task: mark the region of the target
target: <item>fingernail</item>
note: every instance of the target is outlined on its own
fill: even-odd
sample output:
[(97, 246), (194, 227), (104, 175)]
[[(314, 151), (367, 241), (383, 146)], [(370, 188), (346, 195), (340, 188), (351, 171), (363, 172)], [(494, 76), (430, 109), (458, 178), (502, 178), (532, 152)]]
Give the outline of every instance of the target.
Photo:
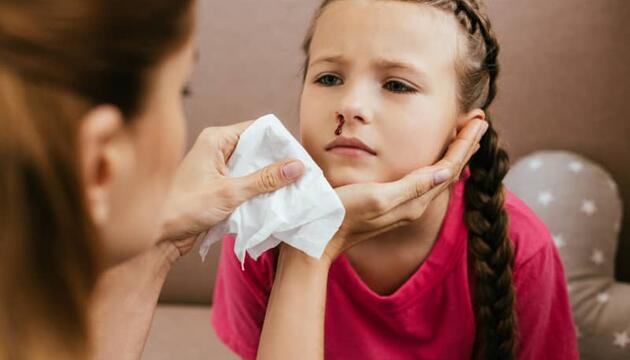
[(283, 166), (282, 169), (283, 176), (288, 180), (295, 180), (302, 176), (303, 172), (304, 172), (304, 168), (302, 163), (297, 161), (294, 161)]
[(442, 169), (437, 171), (433, 174), (434, 184), (437, 185), (441, 184), (443, 183), (449, 179), (451, 175), (449, 169)]
[(484, 136), (489, 127), (489, 123), (485, 121), (484, 120), (482, 124), (480, 127), (478, 134), (478, 138), (480, 138)]

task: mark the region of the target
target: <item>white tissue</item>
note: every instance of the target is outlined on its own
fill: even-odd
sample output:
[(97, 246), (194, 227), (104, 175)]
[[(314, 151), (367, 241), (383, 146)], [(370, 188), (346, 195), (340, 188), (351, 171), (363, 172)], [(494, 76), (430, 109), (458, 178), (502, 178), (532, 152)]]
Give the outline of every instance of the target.
[(345, 215), (345, 210), (337, 195), (325, 178), (322, 171), (301, 145), (274, 115), (267, 115), (258, 119), (242, 133), (236, 148), (227, 164), (230, 176), (238, 177), (247, 175), (275, 162), (290, 159), (300, 159), (305, 167), (305, 174), (297, 182), (268, 194), (258, 196), (240, 205), (227, 219), (210, 229), (203, 240), (199, 253), (204, 260), (211, 245), (220, 240), (227, 234), (236, 234), (234, 251), (243, 266), (246, 252), (255, 260), (264, 252), (284, 242), (315, 258), (320, 258), (327, 244), (340, 227)]

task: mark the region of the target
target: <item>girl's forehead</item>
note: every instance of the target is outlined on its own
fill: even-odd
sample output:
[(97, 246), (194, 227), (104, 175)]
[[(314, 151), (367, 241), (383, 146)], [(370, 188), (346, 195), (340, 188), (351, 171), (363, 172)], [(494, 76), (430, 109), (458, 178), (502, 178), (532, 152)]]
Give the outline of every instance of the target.
[(403, 62), (421, 62), (427, 66), (452, 66), (456, 54), (459, 26), (454, 16), (442, 10), (418, 3), (405, 1), (359, 0), (338, 0), (329, 4), (323, 11), (316, 24), (310, 50), (311, 59), (320, 56), (343, 56), (348, 60), (382, 58)]

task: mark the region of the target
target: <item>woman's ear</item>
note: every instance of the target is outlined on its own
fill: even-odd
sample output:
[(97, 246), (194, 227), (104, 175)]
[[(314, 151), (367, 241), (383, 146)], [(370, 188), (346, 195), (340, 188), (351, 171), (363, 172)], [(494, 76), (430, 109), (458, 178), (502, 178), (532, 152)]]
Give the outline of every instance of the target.
[(81, 120), (78, 135), (78, 140), (82, 181), (85, 191), (85, 195), (89, 212), (95, 225), (99, 227), (105, 225), (110, 218), (111, 202), (111, 189), (116, 179), (120, 174), (120, 170), (129, 167), (125, 163), (130, 161), (128, 156), (130, 141), (125, 133), (124, 119), (122, 114), (115, 106), (101, 105), (90, 110)]

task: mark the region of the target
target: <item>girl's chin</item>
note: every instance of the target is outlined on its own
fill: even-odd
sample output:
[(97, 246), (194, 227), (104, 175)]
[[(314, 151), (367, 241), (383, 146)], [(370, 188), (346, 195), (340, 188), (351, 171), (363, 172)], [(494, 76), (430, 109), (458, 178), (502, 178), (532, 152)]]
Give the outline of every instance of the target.
[(358, 172), (352, 173), (339, 173), (332, 171), (330, 172), (324, 172), (325, 177), (333, 188), (335, 188), (347, 185), (362, 183), (385, 182), (383, 178), (378, 176), (375, 174), (363, 174)]
[(417, 168), (411, 167), (407, 170), (406, 168), (400, 169), (390, 169), (377, 171), (373, 168), (365, 168), (359, 169), (355, 168), (339, 167), (332, 168), (328, 167), (323, 169), (324, 175), (333, 188), (352, 184), (367, 183), (383, 183), (397, 181)]

